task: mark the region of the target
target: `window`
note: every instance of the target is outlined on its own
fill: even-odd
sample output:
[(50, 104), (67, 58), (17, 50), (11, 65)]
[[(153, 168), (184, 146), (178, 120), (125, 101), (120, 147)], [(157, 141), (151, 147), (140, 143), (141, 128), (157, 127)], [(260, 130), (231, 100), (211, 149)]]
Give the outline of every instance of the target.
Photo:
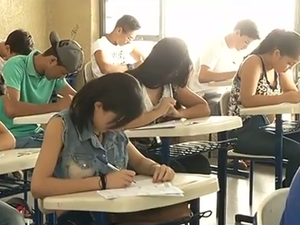
[(153, 41), (157, 41), (162, 37), (161, 30), (161, 8), (160, 6), (162, 1), (158, 0), (105, 0), (104, 9), (105, 9), (104, 18), (104, 34), (110, 33), (114, 28), (116, 23), (119, 18), (126, 14), (132, 15), (132, 16), (136, 17), (141, 24), (142, 27), (139, 32), (138, 39), (141, 38), (144, 40)]
[[(275, 28), (290, 29), (294, 29), (294, 21), (295, 1), (289, 0), (280, 0), (272, 1), (272, 5), (269, 1), (254, 0), (245, 2), (240, 0), (211, 0), (207, 1), (185, 0), (165, 0), (165, 36), (176, 36), (185, 40), (189, 47), (191, 56), (194, 60), (199, 57), (201, 51), (207, 42), (208, 42), (213, 38), (227, 34), (232, 31), (237, 21), (248, 18), (256, 22), (260, 31), (262, 38), (272, 30)], [(251, 47), (255, 47), (257, 43), (254, 43)], [(266, 10), (271, 8), (271, 10)]]

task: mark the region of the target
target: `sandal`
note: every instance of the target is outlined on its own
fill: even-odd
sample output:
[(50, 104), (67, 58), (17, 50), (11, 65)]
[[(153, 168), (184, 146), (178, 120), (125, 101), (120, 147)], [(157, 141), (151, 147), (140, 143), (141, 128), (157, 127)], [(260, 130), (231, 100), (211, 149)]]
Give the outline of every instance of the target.
[(34, 215), (34, 211), (33, 211), (25, 200), (21, 198), (15, 197), (16, 198), (12, 198), (5, 202), (20, 212), (25, 217), (23, 218), (32, 219), (33, 215)]

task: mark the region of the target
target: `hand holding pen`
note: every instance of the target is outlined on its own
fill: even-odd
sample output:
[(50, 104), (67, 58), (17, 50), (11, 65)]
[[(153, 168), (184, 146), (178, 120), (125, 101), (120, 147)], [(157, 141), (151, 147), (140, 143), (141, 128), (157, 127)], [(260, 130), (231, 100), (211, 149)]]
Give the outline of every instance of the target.
[(108, 161), (106, 155), (98, 155), (97, 158), (109, 168), (115, 172), (111, 173), (110, 173), (106, 175), (107, 180), (107, 184), (106, 185), (108, 189), (115, 188), (122, 188), (127, 187), (131, 185), (131, 183), (136, 183), (134, 179), (134, 178), (136, 174), (134, 171), (130, 170), (121, 170), (116, 167), (110, 163)]

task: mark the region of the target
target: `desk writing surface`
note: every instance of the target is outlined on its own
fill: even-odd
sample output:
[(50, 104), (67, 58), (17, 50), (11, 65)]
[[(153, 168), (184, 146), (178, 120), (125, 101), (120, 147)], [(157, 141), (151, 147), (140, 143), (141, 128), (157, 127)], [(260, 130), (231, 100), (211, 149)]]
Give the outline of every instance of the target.
[[(100, 196), (96, 191), (52, 197), (45, 198), (42, 202), (42, 206), (43, 210), (81, 210), (90, 211), (113, 212), (132, 212), (166, 206), (176, 204), (198, 198), (202, 196), (217, 192), (219, 189), (217, 177), (213, 175), (187, 174), (182, 174), (178, 173), (172, 183), (184, 191), (184, 197), (141, 197), (119, 198), (111, 200), (107, 200)], [(152, 178), (143, 176), (137, 176), (135, 180), (150, 179)], [(196, 176), (200, 178), (196, 181), (190, 176)]]
[(300, 113), (300, 104), (282, 103), (282, 104), (266, 106), (256, 107), (247, 108), (243, 108), (240, 110), (240, 114), (243, 115), (259, 115), (278, 114), (296, 114)]
[[(134, 129), (125, 131), (126, 135), (130, 138), (155, 137), (159, 136), (160, 137), (173, 137), (194, 136), (220, 132), (234, 129), (242, 127), (242, 122), (240, 117), (234, 116), (213, 116), (209, 117), (190, 119), (183, 122), (179, 120), (163, 123), (162, 122), (163, 128), (158, 128), (159, 124), (153, 125), (158, 129)], [(166, 123), (170, 123), (174, 127), (168, 128), (164, 127)]]
[(13, 123), (16, 124), (47, 124), (50, 119), (56, 114), (58, 113), (56, 112), (51, 112), (53, 113), (49, 113), (36, 115), (27, 116), (17, 117), (13, 119)]
[(29, 149), (14, 149), (5, 151), (1, 151), (0, 154), (2, 155), (0, 158), (0, 175), (17, 171), (25, 170), (34, 168), (39, 154), (40, 149), (36, 148), (33, 148)]

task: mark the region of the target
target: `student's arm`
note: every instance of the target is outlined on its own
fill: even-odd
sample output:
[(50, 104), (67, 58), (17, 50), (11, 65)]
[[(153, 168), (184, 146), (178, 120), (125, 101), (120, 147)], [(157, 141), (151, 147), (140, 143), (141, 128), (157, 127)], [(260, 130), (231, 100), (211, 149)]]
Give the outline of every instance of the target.
[(79, 179), (61, 179), (53, 177), (53, 173), (60, 153), (63, 146), (62, 138), (64, 127), (63, 123), (61, 119), (57, 117), (50, 120), (49, 124), (47, 126), (45, 133), (44, 139), (40, 153), (34, 170), (31, 185), (31, 192), (35, 198), (41, 198), (49, 196), (68, 194), (101, 189), (100, 184), (100, 177), (94, 177)]
[(176, 97), (178, 102), (186, 108), (179, 111), (182, 118), (193, 118), (209, 116), (210, 114), (210, 109), (207, 102), (201, 97), (190, 90), (190, 89), (186, 87), (184, 88), (180, 88), (177, 90)]
[(127, 65), (115, 65), (108, 63), (108, 61), (104, 51), (102, 50), (96, 50), (94, 54), (95, 60), (102, 73), (106, 74), (110, 73), (119, 72), (124, 72), (128, 70), (128, 69)]
[(261, 76), (262, 71), (262, 67), (260, 58), (258, 56), (254, 55), (246, 59), (240, 69), (239, 75), (241, 79), (241, 89), (240, 96), (242, 104), (245, 107), (255, 107), (271, 105), (279, 104), (284, 102), (284, 95), (280, 94), (280, 95), (269, 96), (263, 95), (256, 95), (256, 91), (259, 80)]
[(141, 127), (149, 124), (150, 123), (163, 116), (168, 112), (169, 108), (174, 106), (176, 102), (173, 98), (169, 97), (170, 98), (166, 97), (161, 100), (160, 105), (156, 108), (149, 112), (144, 113), (139, 117), (133, 121), (128, 124), (125, 128), (128, 129), (136, 128), (137, 127)]
[(280, 74), (279, 79), (280, 84), (282, 91), (283, 92), (294, 91), (298, 91), (298, 90), (295, 83), (293, 79), (293, 75), (291, 70), (287, 70), (289, 71)]
[(0, 151), (4, 150), (13, 149), (15, 146), (15, 139), (13, 135), (11, 133), (4, 125), (1, 121), (0, 123)]
[(133, 49), (131, 53), (131, 55), (134, 59), (136, 61), (135, 66), (136, 67), (137, 67), (141, 64), (142, 64), (145, 59), (145, 57), (143, 55), (138, 49), (134, 48)]
[(147, 125), (161, 117), (163, 114), (163, 112), (158, 108), (153, 110), (152, 111), (143, 113), (141, 116), (136, 119), (125, 126), (126, 129), (131, 129), (144, 126)]
[(213, 71), (213, 69), (222, 56), (222, 48), (220, 51), (220, 48), (219, 43), (212, 43), (203, 53), (200, 58), (201, 66), (200, 64), (200, 69), (198, 77), (199, 82), (202, 83), (206, 83), (214, 81), (220, 81), (227, 80), (233, 78), (236, 72), (237, 71), (217, 72)]
[(129, 165), (132, 166), (135, 171), (139, 174), (144, 175), (153, 176), (153, 180), (154, 182), (158, 182), (169, 181), (173, 179), (175, 175), (175, 173), (170, 167), (163, 165), (161, 165), (148, 158), (144, 157), (134, 146), (133, 144), (129, 142), (127, 146), (127, 150), (129, 158)]
[(2, 71), (4, 76), (7, 88), (7, 95), (3, 97), (4, 101), (3, 105), (5, 112), (7, 116), (13, 118), (19, 116), (23, 116), (41, 114), (50, 112), (59, 111), (60, 109), (60, 104), (56, 103), (42, 104), (33, 104), (20, 101), (20, 96), (21, 84), (23, 79), (24, 73), (17, 63), (15, 63), (15, 58), (12, 58), (5, 64)]
[(237, 71), (223, 72), (217, 72), (213, 71), (210, 67), (205, 65), (201, 65), (199, 75), (199, 82), (202, 83), (215, 82), (227, 80), (231, 79), (235, 76), (236, 72)]

